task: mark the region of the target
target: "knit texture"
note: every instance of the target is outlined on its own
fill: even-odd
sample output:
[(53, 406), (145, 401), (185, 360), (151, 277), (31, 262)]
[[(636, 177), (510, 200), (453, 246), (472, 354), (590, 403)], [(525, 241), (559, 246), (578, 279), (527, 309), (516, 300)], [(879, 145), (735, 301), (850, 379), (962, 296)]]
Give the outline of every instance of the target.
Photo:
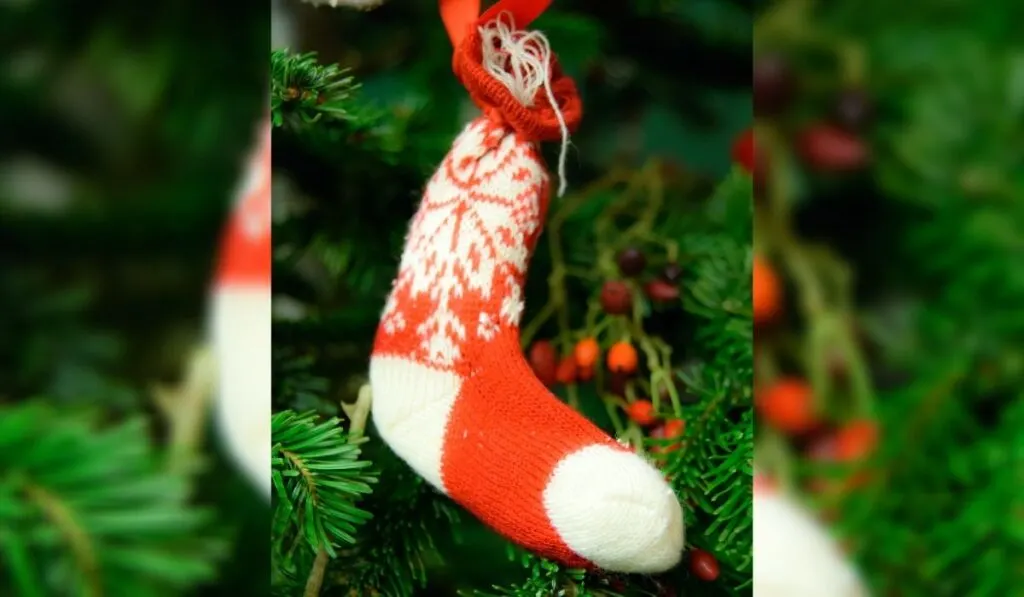
[(868, 595), (857, 574), (837, 545), (822, 527), (804, 510), (763, 477), (755, 475), (753, 514), (754, 565), (753, 590), (760, 597), (864, 597)]
[(382, 438), (419, 474), (504, 536), (538, 554), (574, 567), (598, 567), (621, 572), (659, 572), (674, 566), (680, 559), (684, 538), (681, 505), (659, 471), (553, 396), (537, 379), (521, 354), (519, 334), (525, 276), (548, 208), (549, 181), (536, 146), (502, 121), (484, 115), (467, 125), (428, 184), (420, 207), (412, 221), (396, 280), (385, 307), (375, 341), (369, 374), (373, 391), (373, 419)]
[(211, 317), (214, 353), (218, 363), (219, 385), (215, 406), (219, 435), (241, 471), (270, 498), (270, 465), (271, 355), (271, 213), (270, 128), (267, 124), (262, 127), (258, 150), (247, 163), (245, 175), (223, 237), (212, 300)]
[[(523, 138), (532, 141), (554, 141), (562, 135), (555, 105), (547, 99), (544, 89), (538, 89), (529, 107), (525, 106), (500, 82), (488, 74), (482, 63), (483, 55), (481, 31), (474, 27), (458, 45), (453, 57), (453, 71), (466, 88), (475, 104), (492, 120), (501, 121)], [(574, 132), (582, 117), (582, 103), (572, 79), (564, 75), (557, 60), (552, 57), (549, 61), (549, 77), (552, 94), (556, 101), (557, 108), (569, 131)]]

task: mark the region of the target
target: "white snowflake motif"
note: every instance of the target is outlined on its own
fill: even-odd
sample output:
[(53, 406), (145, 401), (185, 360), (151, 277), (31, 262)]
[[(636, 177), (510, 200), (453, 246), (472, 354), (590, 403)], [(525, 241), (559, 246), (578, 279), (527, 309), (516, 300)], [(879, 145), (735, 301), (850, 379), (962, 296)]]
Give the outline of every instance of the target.
[[(540, 226), (540, 189), (546, 178), (543, 166), (513, 134), (480, 120), (470, 124), (456, 140), (446, 160), (428, 183), (422, 204), (411, 225), (394, 293), (404, 288), (413, 297), (427, 296), (436, 308), (415, 330), (429, 359), (434, 365), (451, 366), (461, 355), (461, 345), (470, 334), (485, 340), (493, 339), (500, 324), (518, 325), (523, 309), (520, 281), (525, 275), (530, 253), (527, 240)], [(488, 301), (494, 289), (505, 294), (494, 312), (457, 313), (452, 302), (470, 292)], [(403, 321), (398, 303), (389, 299), (384, 316), (384, 331), (399, 330)]]
[(384, 331), (389, 334), (393, 334), (402, 331), (406, 328), (406, 322), (403, 314), (398, 309), (398, 303), (393, 292), (389, 297), (386, 303), (382, 319), (382, 323)]

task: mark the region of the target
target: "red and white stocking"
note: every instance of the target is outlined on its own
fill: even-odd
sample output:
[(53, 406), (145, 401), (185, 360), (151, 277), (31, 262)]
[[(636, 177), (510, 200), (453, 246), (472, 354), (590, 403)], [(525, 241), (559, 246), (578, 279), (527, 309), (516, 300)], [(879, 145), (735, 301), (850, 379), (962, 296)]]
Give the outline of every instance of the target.
[(428, 184), (410, 227), (397, 276), (378, 329), (370, 366), (373, 420), (385, 442), (418, 473), (501, 534), (540, 555), (571, 565), (625, 572), (661, 572), (679, 562), (684, 542), (682, 510), (661, 472), (553, 396), (535, 376), (520, 352), (519, 328), (528, 263), (543, 226), (549, 199), (549, 180), (537, 142), (563, 138), (578, 122), (582, 111), (573, 82), (562, 74), (543, 37), (509, 29), (507, 20), (495, 21), (498, 11), (509, 11), (516, 24), (526, 25), (548, 2), (501, 2), (478, 20), (476, 2), (442, 1), (442, 14), (456, 48), (453, 68), (484, 114), (467, 125)]
[(755, 473), (753, 508), (753, 552), (754, 560), (753, 591), (760, 597), (866, 597), (867, 593), (856, 572), (838, 546), (822, 526), (803, 508), (783, 493), (764, 476)]
[(221, 438), (239, 468), (269, 497), (271, 473), (270, 459), (271, 361), (271, 213), (270, 124), (266, 123), (261, 126), (258, 149), (251, 158), (222, 242), (212, 299), (211, 320), (214, 352), (218, 364), (219, 384), (215, 405), (216, 419)]

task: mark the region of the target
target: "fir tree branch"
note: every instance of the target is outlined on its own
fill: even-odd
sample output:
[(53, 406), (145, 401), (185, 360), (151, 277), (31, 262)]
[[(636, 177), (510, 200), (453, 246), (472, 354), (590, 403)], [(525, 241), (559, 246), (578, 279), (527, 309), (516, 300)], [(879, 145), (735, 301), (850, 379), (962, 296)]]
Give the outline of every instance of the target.
[(325, 117), (343, 120), (352, 117), (349, 99), (358, 86), (347, 72), (336, 65), (321, 66), (316, 59), (316, 53), (294, 54), (286, 50), (276, 50), (271, 53), (271, 115), (276, 127), (287, 121), (308, 125), (316, 123)]
[(84, 595), (111, 597), (165, 596), (170, 588), (183, 589), (213, 577), (215, 563), (223, 556), (225, 545), (210, 527), (210, 512), (188, 505), (189, 479), (180, 472), (168, 471), (151, 444), (145, 419), (135, 419), (109, 427), (96, 424), (97, 417), (56, 413), (36, 401), (0, 410), (0, 530), (0, 578), (19, 595), (59, 594), (69, 589)]
[[(356, 402), (351, 409), (346, 411), (350, 418), (349, 435), (349, 443), (354, 443), (363, 436), (363, 432), (369, 412), (372, 396), (370, 386), (366, 385), (361, 388)], [(325, 546), (320, 546), (317, 551), (317, 555), (307, 581), (304, 594), (305, 597), (316, 597), (320, 592), (330, 555)]]
[(49, 521), (57, 527), (67, 542), (83, 578), (83, 593), (89, 597), (100, 597), (103, 593), (96, 553), (87, 534), (80, 523), (75, 519), (75, 515), (60, 499), (43, 488), (27, 481), (24, 486), (26, 496), (39, 507)]
[(565, 569), (556, 563), (527, 554), (521, 553), (519, 557), (527, 577), (523, 582), (507, 587), (493, 586), (493, 592), (481, 591), (473, 591), (473, 597), (532, 597), (540, 595), (583, 597), (596, 597), (613, 596), (617, 593), (603, 591), (599, 592), (592, 591), (585, 586), (586, 576), (583, 571), (574, 569)]
[(366, 470), (371, 463), (360, 459), (359, 441), (349, 439), (336, 418), (318, 422), (315, 413), (297, 414), (292, 411), (283, 411), (274, 415), (272, 421), (273, 453), (273, 480), (278, 501), (275, 511), (275, 527), (278, 534), (297, 532), (314, 551), (323, 547), (331, 557), (336, 557), (336, 546), (354, 543), (353, 531), (372, 516), (355, 505), (356, 500), (371, 492), (370, 484), (376, 483), (376, 476)]
[(317, 551), (316, 557), (307, 579), (303, 594), (306, 597), (317, 597), (320, 593), (326, 570), (330, 557), (325, 547), (320, 547)]

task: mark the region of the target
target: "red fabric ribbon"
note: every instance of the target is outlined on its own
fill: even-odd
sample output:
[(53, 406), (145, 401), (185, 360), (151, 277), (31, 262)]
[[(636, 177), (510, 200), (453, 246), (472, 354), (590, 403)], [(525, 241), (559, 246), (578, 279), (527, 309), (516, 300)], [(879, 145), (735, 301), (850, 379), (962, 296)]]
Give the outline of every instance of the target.
[[(480, 16), (480, 0), (439, 0), (442, 19), (455, 50), (453, 58), (453, 71), (469, 92), (475, 104), (492, 120), (507, 125), (528, 140), (535, 141), (558, 140), (561, 136), (561, 128), (545, 89), (539, 90), (531, 108), (525, 107), (498, 81), (491, 76), (482, 65), (482, 43), (478, 28), (496, 18), (503, 12), (509, 13), (515, 26), (520, 29), (525, 28), (547, 9), (552, 0), (500, 0)], [(563, 74), (553, 55), (551, 61), (551, 91), (569, 131), (576, 130), (582, 115), (582, 104), (573, 81)]]
[(440, 9), (442, 18), (453, 46), (458, 47), (461, 42), (475, 26), (485, 23), (493, 19), (503, 12), (510, 13), (516, 26), (524, 29), (550, 6), (551, 0), (500, 0), (480, 16), (480, 0), (440, 0)]

